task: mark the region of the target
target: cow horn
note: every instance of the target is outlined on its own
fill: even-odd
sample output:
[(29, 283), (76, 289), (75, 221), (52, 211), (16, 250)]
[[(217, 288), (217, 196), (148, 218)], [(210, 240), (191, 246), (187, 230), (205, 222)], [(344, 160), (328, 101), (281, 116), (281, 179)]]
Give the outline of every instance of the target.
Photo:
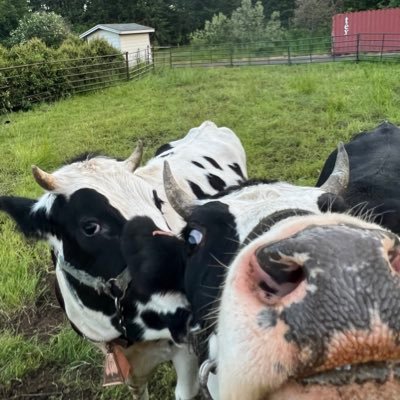
[(349, 181), (349, 177), (350, 171), (348, 154), (347, 153), (343, 143), (339, 142), (336, 160), (334, 168), (331, 174), (324, 184), (321, 187), (321, 189), (327, 192), (335, 194), (339, 194), (347, 188)]
[(137, 145), (134, 151), (133, 152), (125, 161), (126, 166), (128, 167), (131, 172), (134, 172), (140, 165), (143, 153), (143, 142), (140, 140), (138, 140)]
[(38, 167), (34, 165), (32, 165), (32, 173), (34, 178), (39, 185), (44, 189), (48, 191), (56, 190), (57, 186), (56, 179), (55, 180), (54, 176), (42, 170)]
[(175, 179), (172, 173), (169, 163), (165, 160), (164, 165), (163, 175), (164, 185), (164, 189), (168, 200), (171, 205), (176, 212), (182, 217), (186, 220), (189, 218), (193, 205), (192, 199), (190, 197), (178, 184)]

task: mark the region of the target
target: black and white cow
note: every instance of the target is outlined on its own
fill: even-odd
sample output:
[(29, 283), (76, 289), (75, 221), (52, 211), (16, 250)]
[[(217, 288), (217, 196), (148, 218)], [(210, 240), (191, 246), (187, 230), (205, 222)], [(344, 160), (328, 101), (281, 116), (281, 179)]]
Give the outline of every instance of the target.
[[(350, 162), (350, 178), (348, 187), (343, 193), (344, 207), (355, 215), (362, 214), (369, 215), (370, 219), (375, 221), (400, 235), (400, 191), (397, 186), (397, 182), (400, 175), (400, 129), (391, 123), (386, 122), (381, 124), (372, 131), (359, 133), (345, 146)], [(332, 171), (336, 157), (337, 151), (332, 151), (325, 163), (316, 186), (321, 186), (329, 176)]]
[(19, 229), (27, 236), (46, 240), (51, 244), (56, 268), (58, 297), (71, 323), (78, 332), (101, 347), (113, 342), (124, 343), (124, 352), (133, 368), (130, 384), (136, 397), (142, 399), (148, 398), (146, 382), (154, 367), (163, 361), (172, 360), (178, 375), (176, 399), (192, 399), (198, 391), (197, 359), (185, 343), (190, 312), (183, 286), (184, 265), (178, 241), (172, 234), (179, 232), (183, 225), (182, 219), (168, 203), (165, 195), (162, 174), (164, 160), (168, 160), (182, 187), (193, 197), (199, 199), (216, 193), (246, 178), (246, 157), (240, 141), (232, 131), (226, 128), (218, 128), (213, 122), (204, 122), (200, 127), (191, 129), (184, 138), (164, 145), (144, 167), (139, 167), (142, 151), (141, 144), (127, 160), (122, 161), (100, 156), (76, 160), (49, 174), (34, 166), (33, 173), (36, 180), (47, 192), (37, 200), (14, 197), (0, 197), (0, 208), (15, 220)]
[[(187, 223), (182, 233), (184, 241), (180, 243), (186, 258), (185, 287), (199, 331), (193, 333), (198, 343), (200, 357), (204, 356), (204, 345), (208, 345), (208, 359), (201, 368), (202, 383), (208, 382), (208, 398), (224, 400), (244, 400), (279, 399), (343, 399), (332, 389), (340, 380), (322, 391), (309, 392), (319, 376), (306, 387), (303, 378), (361, 362), (383, 362), (400, 358), (399, 334), (400, 318), (396, 310), (400, 302), (400, 264), (400, 243), (398, 238), (379, 226), (345, 214), (336, 214), (331, 211), (342, 211), (343, 200), (340, 196), (349, 181), (349, 160), (342, 144), (332, 173), (321, 187), (301, 187), (282, 182), (246, 182), (203, 200), (194, 199), (179, 187), (167, 163), (164, 172), (167, 199)], [(374, 373), (366, 368), (363, 382), (374, 380)], [(386, 328), (388, 318), (396, 322)], [(365, 394), (364, 387), (355, 388)]]

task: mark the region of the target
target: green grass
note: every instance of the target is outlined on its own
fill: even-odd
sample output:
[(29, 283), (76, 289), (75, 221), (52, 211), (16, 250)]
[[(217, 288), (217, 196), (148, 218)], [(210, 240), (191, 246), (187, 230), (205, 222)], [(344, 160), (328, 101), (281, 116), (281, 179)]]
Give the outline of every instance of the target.
[[(54, 104), (42, 105), (27, 113), (17, 113), (0, 117), (0, 193), (37, 197), (41, 192), (30, 175), (31, 163), (50, 171), (55, 169), (65, 160), (86, 150), (101, 150), (109, 154), (123, 157), (128, 156), (138, 138), (143, 138), (146, 147), (145, 156), (149, 158), (157, 146), (183, 135), (191, 128), (208, 119), (231, 128), (239, 135), (247, 152), (250, 176), (281, 179), (300, 184), (314, 184), (325, 159), (339, 140), (347, 141), (354, 133), (372, 128), (385, 119), (400, 124), (400, 64), (340, 63), (336, 64), (238, 68), (161, 70), (154, 75), (94, 94), (76, 97)], [(125, 398), (127, 389), (101, 390), (100, 385), (101, 359), (97, 351), (65, 327), (50, 339), (16, 336), (12, 323), (15, 317), (33, 307), (40, 293), (44, 290), (43, 279), (49, 279), (50, 262), (46, 246), (25, 242), (16, 232), (7, 217), (0, 215), (0, 321), (5, 325), (0, 336), (0, 387), (8, 385), (15, 378), (23, 380), (49, 365), (57, 372), (57, 384), (69, 390), (91, 391), (91, 398)], [(165, 366), (153, 381), (153, 398), (158, 400), (171, 398), (172, 375)]]

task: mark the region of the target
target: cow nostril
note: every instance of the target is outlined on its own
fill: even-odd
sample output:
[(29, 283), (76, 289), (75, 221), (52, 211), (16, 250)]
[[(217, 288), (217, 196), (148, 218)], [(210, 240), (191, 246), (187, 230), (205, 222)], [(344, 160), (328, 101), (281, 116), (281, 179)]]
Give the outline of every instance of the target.
[(260, 280), (258, 286), (265, 294), (268, 300), (272, 300), (282, 298), (291, 293), (305, 280), (305, 271), (303, 265), (304, 260), (301, 256), (297, 254), (289, 256), (273, 250), (268, 247), (261, 247), (255, 253), (259, 270), (258, 276)]
[(395, 272), (400, 273), (400, 248), (396, 247), (388, 252), (389, 259), (391, 266)]

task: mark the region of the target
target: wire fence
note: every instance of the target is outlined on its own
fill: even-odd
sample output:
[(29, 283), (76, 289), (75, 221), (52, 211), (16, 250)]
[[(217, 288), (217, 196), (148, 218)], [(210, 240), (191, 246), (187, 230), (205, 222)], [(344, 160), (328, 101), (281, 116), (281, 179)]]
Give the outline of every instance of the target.
[(55, 60), (30, 64), (13, 66), (0, 68), (0, 113), (18, 110), (24, 110), (30, 108), (35, 102), (52, 101), (75, 94), (92, 91), (114, 86), (126, 81), (137, 79), (149, 73), (154, 67), (150, 48), (132, 53), (119, 54), (62, 60)]
[(114, 86), (146, 75), (156, 67), (205, 67), (228, 66), (296, 64), (344, 61), (400, 61), (400, 34), (381, 33), (379, 34), (363, 34), (280, 41), (256, 42), (241, 44), (229, 44), (210, 46), (159, 47), (130, 53), (51, 61), (22, 65), (11, 66), (0, 68), (0, 113), (29, 109), (35, 102), (52, 101), (75, 94), (93, 91)]
[(382, 34), (361, 34), (341, 36), (308, 38), (308, 39), (245, 43), (241, 44), (225, 44), (210, 46), (197, 46), (163, 47), (154, 48), (154, 62), (156, 66), (182, 67), (208, 67), (225, 66), (297, 64), (343, 61), (382, 60), (400, 61), (400, 34), (380, 33)]

